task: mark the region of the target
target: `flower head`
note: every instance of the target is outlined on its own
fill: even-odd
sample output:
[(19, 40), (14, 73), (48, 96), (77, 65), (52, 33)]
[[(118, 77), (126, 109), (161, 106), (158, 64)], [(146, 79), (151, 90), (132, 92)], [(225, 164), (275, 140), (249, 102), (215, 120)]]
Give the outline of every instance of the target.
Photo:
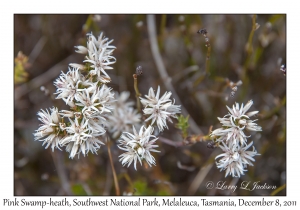
[(130, 166), (133, 161), (135, 170), (137, 170), (136, 167), (137, 160), (139, 161), (142, 166), (142, 160), (145, 160), (151, 168), (151, 165), (155, 165), (155, 159), (151, 154), (150, 152), (160, 152), (154, 149), (155, 148), (159, 146), (154, 144), (157, 140), (156, 136), (152, 135), (154, 129), (152, 126), (148, 126), (146, 129), (143, 125), (140, 129), (139, 133), (137, 133), (135, 128), (133, 125), (133, 134), (128, 132), (124, 132), (121, 136), (121, 140), (119, 140), (120, 144), (119, 143), (118, 147), (126, 152), (122, 154), (119, 156), (123, 166), (127, 164), (128, 164), (128, 168)]
[(113, 109), (112, 114), (108, 116), (108, 121), (107, 119), (106, 124), (110, 133), (111, 133), (113, 138), (117, 138), (122, 132), (128, 132), (132, 129), (132, 125), (136, 125), (140, 122), (141, 118), (141, 116), (137, 111), (137, 110), (133, 108), (133, 102), (128, 100), (130, 93), (125, 91), (120, 94), (116, 93), (115, 94), (115, 98), (116, 100), (112, 103)]
[(43, 145), (46, 144), (46, 150), (51, 144), (51, 147), (53, 152), (55, 147), (59, 149), (59, 144), (61, 139), (59, 135), (60, 127), (60, 119), (61, 119), (59, 114), (57, 108), (53, 107), (54, 108), (50, 108), (50, 113), (46, 108), (46, 111), (42, 110), (36, 114), (40, 117), (38, 119), (42, 122), (41, 126), (36, 131), (34, 134), (35, 140), (44, 141)]
[(66, 151), (70, 153), (70, 158), (74, 158), (75, 155), (80, 153), (81, 152), (84, 156), (90, 151), (93, 153), (97, 151), (100, 147), (99, 143), (100, 144), (104, 144), (101, 141), (96, 138), (100, 134), (92, 132), (89, 128), (88, 126), (88, 122), (89, 121), (84, 119), (83, 117), (80, 123), (79, 122), (77, 118), (76, 117), (74, 121), (70, 119), (69, 120), (71, 124), (71, 126), (65, 128), (68, 134), (62, 139), (61, 143), (63, 146), (67, 146)]
[(137, 125), (141, 120), (141, 116), (136, 110), (132, 108), (122, 109), (114, 109), (112, 115), (109, 115), (106, 123), (108, 127), (110, 133), (112, 133), (113, 138), (115, 138), (119, 136), (122, 132), (129, 132), (131, 129), (132, 125)]
[(253, 131), (260, 131), (263, 129), (254, 122), (258, 120), (251, 120), (250, 117), (257, 114), (259, 112), (257, 111), (247, 112), (252, 105), (254, 101), (250, 100), (245, 106), (242, 103), (241, 108), (237, 102), (235, 105), (233, 105), (232, 109), (227, 106), (229, 113), (222, 118), (218, 118), (218, 119), (222, 125), (222, 128), (217, 129), (212, 132), (210, 136), (216, 137), (217, 141), (219, 142), (223, 142), (224, 140), (230, 144), (238, 144), (238, 141), (241, 145), (245, 145), (249, 136), (246, 136), (244, 132), (245, 129)]
[(55, 98), (58, 99), (64, 99), (66, 100), (66, 104), (68, 104), (69, 101), (73, 101), (74, 98), (78, 92), (78, 87), (79, 83), (83, 82), (84, 79), (82, 75), (80, 74), (79, 69), (69, 68), (69, 71), (65, 74), (62, 72), (58, 79), (54, 82), (54, 86), (55, 85), (57, 89), (55, 94), (59, 95)]
[(153, 88), (150, 88), (149, 91), (148, 95), (145, 95), (146, 99), (141, 97), (140, 96), (141, 102), (145, 108), (143, 109), (144, 114), (150, 116), (145, 120), (147, 121), (152, 120), (150, 125), (154, 125), (155, 121), (160, 131), (164, 131), (164, 128), (168, 128), (167, 125), (166, 120), (167, 120), (172, 123), (171, 117), (173, 118), (177, 118), (176, 114), (180, 113), (180, 105), (174, 105), (175, 101), (174, 99), (173, 103), (170, 98), (172, 94), (171, 92), (167, 92), (161, 97), (159, 97), (160, 92), (160, 88), (158, 85), (158, 89), (156, 94), (155, 96)]
[[(113, 68), (109, 66), (116, 62), (116, 58), (111, 55), (116, 47), (109, 44), (114, 40), (108, 40), (108, 38), (104, 38), (102, 32), (100, 35), (97, 40), (96, 37), (91, 33), (90, 33), (86, 35), (88, 36), (87, 48), (83, 46), (76, 46), (77, 50), (75, 51), (82, 54), (87, 54), (86, 58), (87, 59), (83, 61), (91, 64), (92, 71), (91, 69), (90, 74), (93, 75), (97, 75), (97, 78), (100, 82), (105, 83), (110, 82), (110, 78), (108, 74), (105, 71)], [(73, 66), (76, 64), (72, 64)]]
[(219, 155), (214, 159), (222, 158), (217, 162), (216, 163), (218, 168), (222, 170), (226, 170), (225, 177), (229, 174), (233, 177), (240, 177), (240, 175), (244, 175), (245, 170), (246, 172), (247, 165), (249, 165), (253, 166), (252, 162), (250, 161), (255, 161), (253, 157), (257, 155), (259, 155), (256, 151), (254, 147), (253, 146), (253, 151), (246, 151), (253, 143), (252, 141), (250, 144), (245, 146), (246, 147), (242, 147), (238, 145), (232, 145), (228, 147), (228, 146), (223, 143), (223, 146), (218, 146), (225, 152)]

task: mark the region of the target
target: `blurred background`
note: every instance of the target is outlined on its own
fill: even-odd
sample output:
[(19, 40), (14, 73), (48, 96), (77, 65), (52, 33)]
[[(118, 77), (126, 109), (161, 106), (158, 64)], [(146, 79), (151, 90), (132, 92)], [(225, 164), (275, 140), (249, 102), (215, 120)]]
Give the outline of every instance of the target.
[[(171, 83), (196, 127), (189, 126), (188, 135), (207, 135), (211, 126), (215, 129), (221, 126), (217, 117), (222, 117), (228, 113), (226, 105), (230, 107), (236, 102), (245, 104), (251, 99), (255, 102), (249, 111), (260, 111), (257, 117), (258, 125), (262, 126), (262, 132), (246, 132), (260, 156), (256, 156), (254, 166), (248, 168), (248, 172), (239, 178), (225, 177), (225, 173), (218, 170), (214, 162), (214, 157), (222, 152), (220, 148), (210, 149), (205, 141), (193, 142), (185, 146), (180, 131), (175, 127), (176, 121), (172, 124), (168, 123), (169, 129), (158, 135), (163, 139), (158, 141), (160, 153), (153, 154), (157, 162), (157, 166), (149, 168), (138, 166), (138, 171), (134, 170), (133, 166), (124, 168), (117, 158), (122, 153), (113, 142), (112, 151), (121, 194), (148, 195), (286, 195), (286, 77), (280, 69), (281, 65), (286, 64), (286, 15), (279, 14), (237, 15), (200, 15), (182, 14), (155, 15), (152, 29), (147, 21), (147, 15), (19, 15), (14, 15), (14, 72), (15, 76), (14, 89), (14, 195), (116, 195), (106, 146), (102, 146), (96, 155), (90, 154), (86, 157), (69, 159), (66, 152), (57, 150), (53, 153), (49, 147), (46, 151), (39, 141), (34, 141), (33, 132), (40, 126), (36, 113), (41, 109), (57, 106), (61, 109), (67, 108), (62, 100), (53, 101), (50, 96), (56, 91), (53, 82), (59, 75), (61, 71), (68, 72), (68, 63), (82, 63), (84, 55), (75, 53), (74, 45), (86, 45), (86, 34), (92, 31), (96, 37), (102, 32), (110, 39), (114, 39), (113, 45), (117, 47), (113, 54), (117, 61), (113, 66), (113, 70), (107, 71), (113, 81), (108, 85), (116, 91), (131, 91), (130, 99), (136, 102), (132, 76), (135, 72), (137, 66), (142, 66), (143, 74), (139, 79), (139, 89), (143, 96), (147, 94), (150, 87), (156, 89), (159, 84), (163, 92), (169, 91), (166, 87), (166, 78), (162, 78), (151, 50), (149, 31), (155, 29), (158, 43), (158, 48)], [(216, 183), (220, 181), (230, 185), (240, 185), (243, 181), (256, 182), (277, 187), (277, 191), (266, 189), (249, 191), (240, 189), (234, 190), (205, 189), (208, 181)], [(205, 27), (210, 46), (210, 60), (206, 62), (207, 50), (205, 37), (197, 32)], [(240, 80), (244, 83), (233, 92), (232, 85)]]

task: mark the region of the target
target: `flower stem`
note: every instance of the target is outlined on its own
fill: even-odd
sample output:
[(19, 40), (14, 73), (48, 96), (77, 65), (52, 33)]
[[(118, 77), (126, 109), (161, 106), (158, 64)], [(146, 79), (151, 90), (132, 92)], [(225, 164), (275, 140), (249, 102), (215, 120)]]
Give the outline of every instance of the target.
[(110, 142), (108, 139), (107, 144), (107, 146), (109, 158), (112, 169), (113, 176), (115, 185), (116, 195), (118, 196), (120, 195), (120, 191), (118, 182), (115, 170), (113, 163), (111, 152), (110, 147)]
[(246, 51), (247, 55), (245, 63), (243, 67), (243, 69), (242, 73), (241, 78), (244, 83), (245, 80), (245, 84), (248, 84), (248, 80), (246, 76), (247, 74), (247, 70), (249, 66), (251, 60), (251, 56), (253, 51), (253, 45), (252, 45), (254, 33), (256, 29), (256, 15), (253, 15), (252, 18), (252, 28), (250, 33), (248, 39), (246, 46)]
[(206, 60), (206, 64), (205, 69), (206, 67), (206, 75), (209, 75), (210, 59), (211, 46), (210, 43), (209, 38), (207, 36), (207, 30), (205, 29), (201, 29), (196, 33), (202, 34), (205, 39), (205, 43), (206, 43), (205, 45), (207, 48)]
[(141, 114), (142, 112), (141, 107), (141, 103), (139, 98), (141, 95), (139, 91), (138, 86), (137, 74), (133, 74), (134, 82), (134, 87), (136, 95), (137, 105), (138, 110)]
[(211, 46), (209, 42), (208, 41), (206, 45), (207, 47), (206, 62), (206, 68), (205, 66), (206, 70), (206, 74), (209, 75), (210, 62), (210, 58)]
[(61, 152), (57, 151), (53, 152), (51, 152), (51, 154), (57, 173), (58, 173), (58, 177), (61, 183), (61, 185), (67, 196), (68, 195), (73, 195), (72, 190), (71, 192), (71, 187), (68, 179), (65, 166), (63, 161), (63, 155)]
[(283, 185), (273, 191), (271, 191), (273, 192), (269, 195), (274, 196), (284, 189), (286, 188), (286, 184), (283, 184)]

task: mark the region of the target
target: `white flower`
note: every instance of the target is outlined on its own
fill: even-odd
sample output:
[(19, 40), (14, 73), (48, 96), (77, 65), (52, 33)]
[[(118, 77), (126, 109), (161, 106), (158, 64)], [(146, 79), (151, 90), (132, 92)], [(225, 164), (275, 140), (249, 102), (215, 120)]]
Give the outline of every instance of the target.
[(80, 93), (78, 93), (76, 97), (75, 97), (78, 102), (79, 100), (79, 103), (75, 103), (76, 105), (84, 107), (82, 110), (83, 114), (85, 110), (90, 111), (99, 112), (98, 108), (95, 108), (101, 103), (97, 102), (99, 103), (96, 102), (99, 101), (98, 95), (96, 90), (91, 97), (88, 90), (87, 89), (83, 89), (85, 90)]
[(47, 149), (50, 145), (50, 143), (53, 152), (55, 147), (59, 149), (59, 145), (61, 138), (59, 137), (60, 125), (60, 117), (57, 108), (53, 107), (52, 109), (50, 108), (51, 115), (47, 109), (45, 110), (47, 111), (42, 110), (36, 114), (40, 117), (38, 119), (43, 123), (34, 134), (35, 140), (44, 141), (42, 145), (47, 144), (45, 148)]
[(254, 111), (246, 113), (249, 109), (253, 103), (251, 99), (245, 106), (244, 108), (243, 103), (241, 107), (240, 108), (238, 103), (236, 103), (236, 105), (231, 109), (227, 106), (228, 111), (229, 109), (229, 114), (226, 115), (222, 118), (218, 118), (223, 127), (215, 130), (211, 133), (212, 138), (213, 136), (217, 137), (217, 141), (219, 142), (223, 142), (224, 140), (230, 144), (236, 145), (238, 142), (242, 145), (246, 144), (248, 136), (244, 135), (244, 130), (245, 128), (249, 130), (256, 131), (260, 131), (263, 129), (255, 123), (253, 123), (257, 120), (250, 120), (250, 117), (258, 113), (258, 111)]
[(105, 120), (106, 122), (105, 118), (100, 115), (100, 113), (92, 113), (94, 114), (87, 112), (89, 111), (85, 111), (84, 115), (87, 120), (88, 118), (88, 127), (89, 129), (95, 137), (96, 136), (102, 135), (106, 132), (104, 128)]
[(57, 88), (56, 93), (54, 93), (59, 95), (55, 98), (58, 99), (65, 99), (67, 105), (69, 101), (71, 103), (78, 92), (78, 86), (84, 79), (82, 75), (80, 74), (79, 69), (69, 68), (69, 71), (65, 74), (62, 72), (58, 79), (54, 82), (54, 84)]
[[(79, 123), (77, 118), (73, 121), (69, 118), (71, 125), (70, 127), (66, 127), (65, 130), (67, 131), (68, 135), (62, 139), (61, 144), (62, 145), (64, 146), (69, 143), (72, 142), (74, 143), (72, 149), (70, 153), (70, 158), (73, 158), (77, 153), (78, 147), (83, 147), (85, 146), (84, 142), (90, 137), (92, 137), (88, 128), (87, 129), (87, 125), (88, 121), (87, 121), (83, 118), (80, 124)], [(85, 155), (85, 148), (81, 148), (82, 153)]]
[(109, 88), (105, 85), (101, 85), (103, 86), (97, 92), (97, 96), (99, 100), (99, 104), (101, 105), (99, 109), (101, 113), (104, 112), (111, 112), (112, 108), (113, 110), (112, 104), (115, 100), (114, 99), (114, 93), (113, 93), (111, 88)]
[(246, 172), (247, 165), (249, 165), (253, 166), (252, 162), (250, 161), (255, 161), (253, 157), (256, 155), (259, 155), (256, 151), (254, 147), (253, 146), (253, 151), (246, 151), (253, 143), (252, 141), (250, 144), (245, 146), (246, 147), (242, 147), (238, 145), (232, 145), (228, 147), (228, 146), (223, 143), (222, 142), (223, 146), (218, 146), (225, 152), (219, 155), (214, 159), (217, 159), (221, 157), (223, 157), (217, 162), (216, 163), (218, 168), (222, 170), (226, 170), (225, 177), (229, 174), (233, 177), (240, 177), (240, 175), (244, 175), (245, 170)]
[(130, 95), (130, 93), (126, 91), (125, 91), (120, 94), (119, 95), (116, 91), (115, 93), (115, 97), (116, 101), (112, 104), (113, 108), (112, 115), (109, 115), (106, 124), (110, 133), (111, 133), (113, 138), (117, 138), (122, 132), (128, 132), (132, 129), (132, 125), (136, 125), (140, 122), (141, 116), (133, 107), (134, 103), (131, 101), (127, 101)]
[(133, 125), (137, 125), (141, 120), (141, 116), (136, 110), (132, 108), (122, 109), (118, 108), (118, 109), (113, 110), (113, 114), (108, 116), (107, 125), (109, 129), (109, 132), (112, 133), (112, 137), (115, 138), (119, 136), (122, 132), (129, 132), (132, 126)]
[(70, 136), (66, 137), (62, 140), (62, 144), (65, 144), (63, 143), (73, 141), (76, 142), (78, 144), (82, 143), (84, 141), (89, 137), (91, 137), (92, 136), (88, 133), (89, 129), (87, 127), (88, 120), (87, 122), (84, 118), (82, 119), (80, 125), (77, 118), (73, 121), (69, 118), (71, 125), (70, 127), (66, 127), (66, 130), (69, 135)]
[(217, 168), (221, 169), (221, 171), (224, 170), (226, 170), (225, 176), (226, 178), (228, 174), (233, 176), (233, 177), (237, 176), (239, 177), (244, 174), (244, 169), (243, 165), (239, 159), (240, 158), (238, 152), (236, 151), (236, 147), (237, 146), (233, 145), (231, 147), (227, 147), (223, 142), (223, 146), (218, 146), (225, 152), (217, 156), (216, 157), (215, 159), (222, 157), (219, 161), (220, 162), (216, 162)]
[(93, 69), (90, 72), (91, 75), (97, 75), (97, 78), (100, 82), (105, 83), (110, 82), (110, 78), (108, 74), (107, 74), (105, 70), (113, 69), (113, 68), (109, 66), (113, 64), (116, 62), (116, 58), (111, 55), (113, 52), (115, 48), (115, 46), (108, 45), (114, 40), (112, 40), (108, 41), (108, 38), (104, 38), (102, 32), (101, 34), (98, 38), (98, 40), (94, 37), (91, 32), (91, 34), (87, 34), (88, 36), (87, 48), (86, 48), (82, 46), (77, 46), (77, 51), (75, 52), (81, 53), (83, 54), (88, 53), (84, 62), (87, 62), (93, 65), (89, 66)]
[(255, 149), (254, 145), (253, 147), (253, 151), (246, 151), (248, 148), (252, 146), (253, 142), (252, 142), (250, 143), (244, 147), (239, 146), (238, 144), (237, 149), (237, 150), (240, 156), (240, 160), (245, 168), (246, 168), (248, 164), (249, 165), (253, 166), (252, 162), (251, 161), (255, 162), (254, 156), (259, 155)]
[(134, 106), (134, 102), (132, 101), (128, 101), (130, 94), (130, 92), (126, 91), (124, 91), (119, 94), (118, 92), (115, 92), (115, 98), (116, 100), (113, 105), (114, 105), (114, 109), (120, 109), (127, 110), (125, 109), (130, 108)]
[(251, 100), (247, 102), (247, 103), (244, 108), (243, 105), (243, 103), (240, 108), (238, 103), (237, 102), (235, 107), (234, 104), (232, 109), (231, 109), (227, 106), (226, 106), (230, 113), (227, 115), (226, 116), (230, 118), (231, 125), (234, 126), (234, 125), (239, 127), (241, 128), (245, 128), (251, 130), (258, 131), (262, 131), (262, 128), (255, 123), (252, 123), (257, 120), (253, 120), (255, 121), (248, 119), (252, 116), (255, 115), (260, 111), (254, 111), (246, 113), (252, 105), (253, 103), (253, 101)]
[(181, 112), (180, 111), (180, 105), (174, 105), (175, 101), (171, 101), (170, 97), (172, 93), (170, 92), (166, 92), (160, 99), (159, 96), (160, 92), (160, 88), (158, 85), (158, 89), (156, 94), (155, 96), (153, 88), (149, 89), (148, 95), (145, 95), (146, 99), (140, 97), (142, 105), (145, 107), (143, 111), (145, 115), (149, 115), (149, 117), (145, 120), (147, 121), (152, 119), (151, 124), (152, 125), (153, 125), (155, 121), (159, 129), (159, 131), (163, 131), (165, 129), (163, 128), (168, 128), (167, 125), (166, 120), (172, 122), (171, 117), (176, 118), (177, 118), (176, 114)]
[(160, 152), (154, 149), (155, 148), (159, 146), (154, 144), (158, 138), (155, 137), (157, 136), (152, 135), (154, 129), (151, 125), (147, 129), (143, 126), (142, 126), (139, 132), (140, 133), (137, 133), (134, 126), (133, 127), (133, 134), (132, 134), (128, 132), (124, 132), (121, 136), (121, 140), (119, 140), (120, 144), (119, 143), (118, 147), (126, 152), (119, 156), (123, 166), (127, 164), (128, 164), (128, 168), (130, 166), (133, 161), (135, 170), (137, 170), (136, 167), (137, 160), (139, 161), (142, 166), (142, 160), (145, 160), (151, 168), (151, 165), (155, 165), (155, 159), (151, 154), (150, 152)]
[(92, 154), (97, 154), (98, 149), (102, 146), (100, 144), (104, 145), (104, 143), (100, 141), (100, 140), (93, 136), (88, 138), (81, 144), (76, 144), (76, 142), (69, 142), (67, 146), (66, 147), (66, 151), (70, 153), (70, 158), (72, 158), (72, 160), (77, 153), (79, 155), (81, 152), (83, 155), (88, 154), (89, 150)]

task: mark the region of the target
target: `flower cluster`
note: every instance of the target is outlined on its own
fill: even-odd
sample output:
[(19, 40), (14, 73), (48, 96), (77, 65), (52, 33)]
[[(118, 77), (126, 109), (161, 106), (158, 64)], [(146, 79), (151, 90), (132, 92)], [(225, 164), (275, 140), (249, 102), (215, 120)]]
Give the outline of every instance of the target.
[(107, 87), (106, 83), (110, 82), (110, 78), (105, 71), (113, 68), (109, 66), (117, 61), (112, 55), (115, 48), (109, 44), (113, 41), (103, 37), (103, 33), (96, 39), (91, 32), (88, 36), (87, 47), (81, 46), (76, 47), (78, 53), (87, 54), (85, 61), (86, 65), (78, 64), (69, 64), (69, 69), (67, 73), (62, 72), (53, 84), (56, 86), (56, 99), (62, 99), (71, 109), (58, 111), (57, 107), (46, 111), (42, 110), (38, 113), (39, 119), (42, 123), (41, 127), (34, 133), (35, 140), (43, 141), (47, 149), (51, 144), (52, 152), (55, 148), (59, 148), (66, 145), (66, 151), (70, 153), (70, 158), (74, 158), (75, 155), (81, 153), (85, 156), (89, 151), (95, 154), (103, 143), (100, 140), (103, 135), (106, 131), (105, 122), (113, 108), (114, 98), (114, 94), (111, 88)]
[(251, 161), (255, 161), (253, 157), (259, 155), (253, 146), (253, 151), (245, 151), (254, 143), (252, 142), (247, 145), (247, 138), (251, 137), (244, 134), (245, 129), (252, 131), (262, 131), (262, 128), (255, 123), (256, 120), (251, 120), (250, 118), (258, 113), (258, 111), (247, 112), (253, 104), (252, 99), (244, 106), (242, 103), (241, 108), (237, 102), (232, 108), (232, 109), (227, 106), (229, 113), (222, 118), (218, 118), (223, 128), (219, 128), (213, 131), (210, 135), (215, 142), (219, 144), (224, 153), (217, 156), (216, 159), (221, 158), (217, 163), (216, 161), (217, 166), (221, 171), (226, 169), (225, 178), (228, 174), (234, 177), (239, 177), (244, 174), (248, 165), (253, 165)]
[[(145, 160), (149, 166), (155, 165), (155, 161), (154, 157), (149, 152), (159, 152), (159, 151), (152, 149), (159, 146), (152, 144), (158, 139), (153, 135), (154, 127), (151, 127), (155, 122), (160, 132), (167, 128), (167, 120), (172, 122), (171, 118), (177, 118), (176, 114), (180, 112), (180, 105), (174, 105), (175, 101), (171, 101), (170, 97), (172, 93), (167, 91), (162, 97), (159, 97), (160, 93), (160, 88), (158, 85), (158, 90), (155, 96), (153, 88), (150, 88), (148, 95), (145, 95), (145, 98), (140, 97), (140, 101), (144, 107), (143, 112), (148, 117), (145, 121), (151, 120), (151, 124), (147, 128), (142, 126), (138, 135), (134, 127), (133, 128), (133, 134), (128, 132), (124, 132), (121, 136), (119, 142), (119, 148), (126, 151), (126, 152), (119, 156), (122, 163), (124, 165), (128, 164), (128, 167), (133, 161), (136, 170), (136, 163), (138, 159), (142, 166), (142, 161)], [(119, 119), (112, 116), (109, 118), (113, 120), (111, 122), (115, 121), (114, 130), (118, 131), (118, 127), (123, 127), (123, 130), (126, 129), (125, 126), (130, 125), (125, 123), (124, 119), (132, 119), (129, 121), (132, 123), (133, 119), (137, 119), (137, 115), (128, 109), (126, 115), (118, 114), (120, 119), (124, 116), (123, 120), (116, 121)], [(119, 98), (126, 98), (125, 94)], [(150, 137), (153, 137), (154, 139), (150, 141)], [(112, 118), (116, 118), (114, 120)]]
[[(82, 62), (88, 63), (90, 68), (92, 68), (89, 72), (90, 75), (95, 76), (96, 80), (101, 82), (102, 83), (107, 83), (111, 81), (110, 77), (109, 76), (106, 72), (105, 70), (108, 70), (113, 68), (108, 65), (114, 64), (116, 61), (115, 57), (111, 56), (116, 47), (114, 46), (108, 45), (114, 41), (112, 40), (108, 40), (108, 38), (103, 37), (103, 33), (101, 33), (97, 40), (91, 33), (87, 34), (88, 38), (87, 47), (81, 46), (76, 46), (77, 50), (76, 52), (79, 53), (83, 54), (87, 54), (86, 58), (87, 59)], [(78, 64), (73, 64), (72, 62), (71, 66), (78, 66)]]

